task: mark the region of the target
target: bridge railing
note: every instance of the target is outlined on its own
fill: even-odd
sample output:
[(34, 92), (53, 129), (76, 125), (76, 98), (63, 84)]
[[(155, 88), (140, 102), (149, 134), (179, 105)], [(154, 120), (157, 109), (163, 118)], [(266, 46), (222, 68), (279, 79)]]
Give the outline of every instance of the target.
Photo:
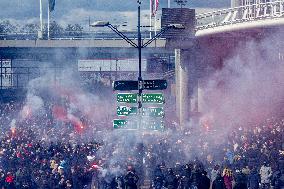
[(220, 10), (215, 11), (207, 13), (203, 13), (196, 16), (196, 30), (199, 30), (211, 28), (219, 26), (232, 24), (245, 22), (255, 20), (268, 19), (273, 18), (284, 17), (284, 0), (280, 0), (276, 1), (249, 5), (232, 8)]

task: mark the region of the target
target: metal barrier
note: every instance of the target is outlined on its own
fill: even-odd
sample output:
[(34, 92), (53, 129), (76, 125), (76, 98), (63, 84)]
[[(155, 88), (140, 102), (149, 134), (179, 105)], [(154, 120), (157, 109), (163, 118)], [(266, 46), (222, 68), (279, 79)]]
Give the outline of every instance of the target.
[(201, 30), (220, 26), (233, 24), (240, 23), (257, 20), (268, 19), (272, 19), (277, 18), (284, 17), (284, 0), (280, 0), (276, 1), (249, 5), (232, 8), (214, 11), (212, 12), (200, 14), (196, 16), (196, 30)]

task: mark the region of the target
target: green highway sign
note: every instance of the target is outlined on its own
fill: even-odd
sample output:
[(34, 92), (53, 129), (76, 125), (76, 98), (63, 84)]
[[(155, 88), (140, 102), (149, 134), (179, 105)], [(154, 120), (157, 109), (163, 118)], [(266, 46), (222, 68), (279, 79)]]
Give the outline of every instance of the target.
[(161, 104), (165, 103), (165, 101), (164, 97), (162, 93), (145, 93), (143, 94), (142, 95), (142, 103), (156, 103)]
[(138, 112), (138, 107), (134, 107), (122, 106), (117, 106), (117, 115), (119, 116), (123, 116), (136, 115)]
[(164, 123), (163, 121), (153, 120), (144, 120), (142, 121), (143, 129), (146, 130), (153, 130), (160, 131), (164, 131), (165, 128)]
[(117, 96), (117, 102), (122, 103), (137, 103), (137, 99), (138, 95), (134, 93), (118, 93)]
[(143, 107), (142, 110), (142, 114), (143, 116), (158, 117), (164, 117), (165, 114), (164, 109), (163, 107)]
[(124, 120), (117, 119), (113, 120), (113, 128), (116, 129), (138, 129), (138, 122), (133, 120)]
[(113, 121), (113, 125), (114, 129), (117, 129), (122, 128), (127, 124), (127, 120), (122, 120), (116, 119), (114, 120)]
[[(113, 121), (113, 128), (116, 129), (122, 129), (137, 130), (138, 128), (138, 120), (128, 120), (116, 119), (114, 120)], [(165, 129), (164, 122), (161, 120), (142, 120), (141, 123), (142, 128), (141, 129), (145, 130), (160, 131), (164, 131)]]

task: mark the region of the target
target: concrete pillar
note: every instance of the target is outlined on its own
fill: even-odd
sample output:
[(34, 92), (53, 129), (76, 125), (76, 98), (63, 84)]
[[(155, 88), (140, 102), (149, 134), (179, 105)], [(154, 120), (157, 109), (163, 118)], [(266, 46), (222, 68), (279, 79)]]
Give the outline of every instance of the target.
[(179, 125), (181, 126), (181, 130), (184, 126), (185, 128), (186, 123), (189, 122), (189, 115), (191, 107), (189, 93), (189, 65), (187, 64), (186, 57), (186, 51), (185, 51), (181, 49), (175, 49), (175, 57), (176, 87), (176, 110), (177, 116), (179, 120)]
[(196, 122), (196, 118), (198, 113), (198, 72), (196, 68), (196, 61), (194, 48), (189, 49), (175, 49), (175, 57), (176, 89), (176, 113), (179, 120), (179, 123), (182, 129), (185, 127), (189, 126), (189, 122), (192, 121)]

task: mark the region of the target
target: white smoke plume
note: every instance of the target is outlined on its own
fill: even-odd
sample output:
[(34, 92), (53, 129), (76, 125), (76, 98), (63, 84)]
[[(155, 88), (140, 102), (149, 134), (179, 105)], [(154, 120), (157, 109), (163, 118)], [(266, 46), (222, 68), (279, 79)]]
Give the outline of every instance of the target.
[(247, 42), (241, 43), (236, 49), (233, 56), (227, 60), (226, 60), (222, 69), (217, 71), (207, 79), (206, 83), (202, 88), (202, 94), (203, 92), (201, 107), (204, 113), (203, 120), (210, 120), (216, 129), (226, 133), (232, 131), (232, 128), (245, 127), (252, 126), (263, 121), (273, 115), (283, 113), (283, 109), (281, 111), (281, 105), (283, 108), (284, 93), (284, 62), (280, 60), (279, 53), (281, 53), (280, 45), (281, 47), (281, 42), (276, 39), (280, 36), (276, 35), (265, 39), (261, 41), (256, 41), (252, 40)]

